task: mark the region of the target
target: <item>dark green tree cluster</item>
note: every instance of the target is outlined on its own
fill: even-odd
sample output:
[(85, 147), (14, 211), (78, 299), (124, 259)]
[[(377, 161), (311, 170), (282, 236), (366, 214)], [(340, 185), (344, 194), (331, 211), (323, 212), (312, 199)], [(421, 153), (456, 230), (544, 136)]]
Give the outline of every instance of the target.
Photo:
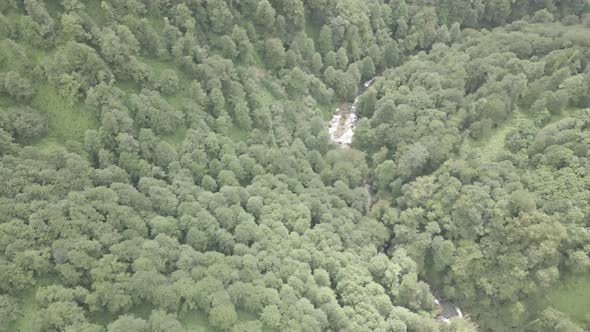
[[(221, 330), (389, 330), (393, 329), (436, 330), (442, 328), (432, 319), (434, 300), (428, 285), (418, 279), (417, 267), (402, 248), (391, 258), (379, 252), (389, 235), (384, 226), (366, 216), (368, 191), (362, 185), (368, 170), (363, 154), (357, 151), (332, 151), (317, 108), (339, 98), (353, 100), (360, 83), (394, 61), (373, 60), (356, 45), (327, 49), (327, 67), (314, 39), (305, 35), (305, 10), (302, 2), (241, 4), (237, 7), (224, 2), (169, 4), (164, 2), (104, 1), (98, 6), (86, 1), (65, 1), (55, 6), (32, 0), (21, 4), (5, 3), (1, 20), (10, 47), (2, 55), (1, 93), (19, 106), (1, 108), (2, 141), (1, 258), (3, 329), (17, 329), (19, 308), (34, 302), (38, 309), (29, 326), (43, 331), (171, 331), (187, 329), (182, 317), (205, 313), (209, 328)], [(52, 107), (39, 104), (35, 91), (46, 81), (66, 104), (87, 109), (99, 125), (87, 131), (80, 142), (65, 142), (69, 149), (43, 150), (26, 146), (51, 130), (41, 111), (29, 106)], [(336, 71), (331, 84), (324, 83), (324, 67)], [(185, 130), (182, 140), (174, 143), (163, 138)], [(351, 41), (360, 42), (359, 29), (351, 26)], [(34, 290), (34, 299), (17, 300), (27, 290)], [(384, 51), (372, 49), (373, 55), (380, 58)], [(151, 308), (148, 313), (138, 313), (140, 306)], [(38, 49), (47, 54), (39, 59)]]
[[(514, 110), (519, 108), (533, 117), (536, 123), (541, 124), (570, 107), (584, 108), (590, 106), (588, 96), (590, 77), (585, 63), (579, 59), (589, 52), (584, 46), (588, 38), (579, 39), (572, 34), (558, 35), (543, 30), (546, 25), (534, 24), (520, 20), (503, 29), (497, 29), (492, 32), (479, 32), (464, 30), (459, 41), (448, 45), (437, 42), (428, 54), (422, 52), (410, 58), (402, 65), (385, 72), (376, 84), (359, 97), (359, 115), (365, 118), (360, 121), (356, 130), (355, 147), (371, 153), (375, 169), (377, 187), (395, 194), (399, 193), (400, 185), (418, 175), (429, 173), (436, 169), (455, 152), (466, 135), (476, 139), (485, 138), (508, 118)], [(552, 24), (557, 30), (562, 25)]]
[[(108, 331), (145, 326), (141, 331), (159, 331), (155, 326), (165, 325), (180, 329), (177, 317), (197, 310), (208, 315), (210, 326), (221, 330), (240, 329), (239, 313), (249, 313), (257, 317), (252, 326), (292, 330), (305, 329), (386, 330), (393, 326), (416, 330), (437, 329), (437, 323), (429, 317), (409, 310), (431, 310), (434, 304), (428, 285), (417, 279), (417, 266), (401, 248), (390, 258), (377, 250), (389, 236), (384, 226), (364, 216), (362, 203), (353, 208), (342, 197), (355, 196), (346, 185), (326, 187), (307, 159), (312, 157), (300, 140), (274, 151), (260, 145), (247, 146), (226, 141), (212, 132), (205, 138), (191, 128), (179, 155), (170, 156), (165, 170), (146, 160), (158, 161), (166, 150), (150, 130), (142, 130), (134, 152), (132, 142), (120, 152), (118, 166), (113, 164), (94, 168), (78, 155), (61, 150), (49, 155), (30, 148), (2, 157), (2, 219), (0, 244), (5, 257), (0, 266), (3, 292), (14, 296), (36, 284), (37, 280), (51, 276), (55, 284), (38, 288), (35, 300), (40, 308), (36, 323), (43, 330), (103, 330), (91, 317), (110, 314), (118, 318), (107, 326)], [(334, 156), (334, 164), (324, 166), (325, 172), (332, 168), (345, 176), (356, 169), (344, 166), (347, 156)], [(140, 304), (155, 308), (149, 317), (133, 317), (126, 313)], [(7, 297), (7, 316), (17, 301)], [(300, 156), (284, 162), (280, 161), (284, 155)], [(133, 140), (120, 133), (117, 141)], [(209, 159), (209, 166), (198, 164)], [(139, 172), (136, 182), (132, 172)]]
[[(491, 32), (462, 31), (459, 41), (449, 45), (435, 44), (429, 54), (419, 53), (397, 68), (386, 71), (378, 81), (359, 98), (359, 112), (362, 117), (355, 132), (354, 146), (369, 153), (374, 187), (387, 202), (379, 202), (373, 208), (392, 232), (390, 254), (400, 246), (406, 249), (425, 278), (445, 295), (467, 305), (483, 324), (497, 330), (516, 328), (550, 331), (554, 327), (534, 319), (537, 308), (527, 300), (554, 286), (562, 276), (587, 273), (589, 258), (586, 218), (589, 214), (586, 202), (590, 198), (586, 179), (587, 167), (588, 113), (577, 109), (588, 107), (590, 77), (586, 62), (579, 57), (587, 54), (586, 37), (578, 38), (585, 29), (579, 26), (565, 34), (556, 34), (546, 28), (563, 29), (561, 23), (519, 21)], [(518, 117), (516, 128), (508, 132), (498, 152), (482, 150), (477, 153), (463, 147), (468, 140), (489, 138), (509, 118)], [(565, 315), (546, 313), (558, 324), (572, 325)]]
[[(397, 208), (385, 210), (383, 221), (392, 223), (396, 243), (402, 243), (412, 258), (446, 294), (478, 310), (477, 314), (485, 325), (500, 330), (528, 323), (535, 311), (528, 308), (527, 298), (551, 288), (562, 275), (585, 274), (590, 267), (586, 218), (590, 212), (587, 205), (590, 194), (586, 177), (588, 161), (587, 147), (589, 112), (585, 111), (542, 128), (536, 127), (532, 120), (524, 120), (506, 138), (506, 152), (497, 155), (495, 162), (486, 162), (476, 155), (470, 154), (447, 162), (433, 174), (421, 177), (402, 187), (402, 193), (396, 203)], [(553, 330), (548, 327), (540, 330)]]

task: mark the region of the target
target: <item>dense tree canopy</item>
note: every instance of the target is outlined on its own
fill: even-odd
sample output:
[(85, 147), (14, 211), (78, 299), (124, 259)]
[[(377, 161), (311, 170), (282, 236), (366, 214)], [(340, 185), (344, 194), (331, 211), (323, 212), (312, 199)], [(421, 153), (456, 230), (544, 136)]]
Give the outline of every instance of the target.
[[(225, 1), (91, 0), (0, 1), (0, 316), (0, 331), (472, 331), (580, 331), (590, 328), (590, 320), (536, 300), (566, 279), (587, 275), (590, 268), (590, 180), (590, 66), (590, 5), (583, 1), (539, 1), (273, 0)], [(337, 106), (356, 114), (352, 146), (332, 144), (326, 121)], [(447, 323), (435, 319), (442, 311), (437, 299), (453, 300), (466, 314)]]

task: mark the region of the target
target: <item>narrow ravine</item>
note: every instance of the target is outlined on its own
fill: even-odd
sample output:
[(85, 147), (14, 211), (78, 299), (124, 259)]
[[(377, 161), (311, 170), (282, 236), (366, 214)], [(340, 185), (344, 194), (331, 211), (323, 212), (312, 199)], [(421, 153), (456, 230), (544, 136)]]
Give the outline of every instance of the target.
[[(356, 114), (359, 96), (363, 93), (375, 82), (378, 77), (375, 77), (365, 82), (361, 87), (358, 94), (352, 104), (343, 104), (337, 108), (329, 124), (328, 131), (332, 142), (344, 148), (349, 148), (352, 141), (355, 126), (358, 119), (357, 112)], [(368, 194), (367, 199), (367, 211), (369, 211), (373, 202), (373, 192), (371, 188), (371, 181), (367, 178), (364, 182), (364, 186), (367, 190)]]
[[(331, 141), (342, 148), (349, 148), (353, 138), (355, 125), (358, 119), (357, 108), (359, 98), (378, 78), (377, 76), (363, 83), (357, 96), (352, 104), (346, 103), (337, 108), (329, 124), (328, 129)], [(463, 318), (462, 310), (456, 305), (448, 300), (435, 298), (435, 303), (439, 308), (439, 312), (435, 318), (436, 321), (450, 325), (452, 318)], [(364, 182), (364, 187), (368, 190), (367, 207), (367, 212), (371, 208), (374, 198), (371, 182), (368, 177)]]

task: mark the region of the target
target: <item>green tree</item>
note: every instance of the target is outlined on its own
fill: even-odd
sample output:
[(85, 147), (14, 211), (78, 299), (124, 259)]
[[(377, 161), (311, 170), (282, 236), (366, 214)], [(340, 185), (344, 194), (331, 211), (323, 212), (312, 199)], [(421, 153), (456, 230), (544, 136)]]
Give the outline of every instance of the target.
[(571, 105), (582, 108), (590, 105), (590, 99), (588, 96), (587, 92), (589, 89), (588, 79), (581, 75), (577, 75), (571, 77), (567, 79), (561, 84), (560, 88), (564, 89), (568, 93), (570, 102)]
[(73, 42), (69, 42), (58, 50), (50, 61), (47, 66), (47, 75), (50, 82), (58, 86), (62, 95), (68, 97), (74, 102), (91, 88), (96, 86), (103, 82), (108, 84), (112, 83), (114, 76), (107, 65), (92, 48), (86, 45)]
[(224, 330), (228, 329), (236, 323), (238, 319), (237, 314), (232, 304), (221, 304), (223, 305), (213, 306), (209, 312), (209, 323), (214, 327)]
[(274, 29), (275, 20), (276, 12), (272, 5), (266, 0), (258, 1), (255, 18), (256, 18), (256, 24), (259, 25), (264, 32), (272, 32)]
[(47, 122), (47, 118), (42, 114), (29, 108), (13, 108), (0, 112), (0, 126), (7, 130), (16, 141), (20, 143), (28, 143), (37, 138), (46, 134), (48, 127)]
[(207, 3), (206, 10), (207, 16), (209, 20), (209, 25), (214, 33), (221, 35), (230, 30), (233, 26), (233, 22), (234, 18), (232, 13), (224, 1), (215, 0)]
[(461, 38), (461, 33), (460, 24), (457, 22), (456, 22), (452, 24), (449, 31), (450, 37), (452, 42), (459, 42)]
[(266, 61), (271, 68), (277, 70), (281, 68), (285, 65), (285, 50), (282, 43), (280, 39), (276, 38), (270, 38), (265, 41), (264, 52), (265, 57)]
[(312, 58), (312, 61), (310, 65), (310, 68), (313, 74), (317, 76), (320, 76), (321, 70), (323, 68), (323, 64), (322, 57), (320, 54), (321, 53), (315, 53)]
[(247, 34), (246, 30), (238, 26), (234, 26), (234, 29), (232, 33), (232, 37), (237, 47), (238, 55), (238, 59), (242, 62), (246, 64), (250, 64), (253, 60), (254, 55), (255, 51), (253, 46)]
[(252, 126), (252, 121), (250, 115), (250, 110), (246, 103), (240, 103), (235, 107), (234, 111), (235, 117), (235, 122), (239, 128), (246, 130), (250, 130)]
[(349, 60), (347, 54), (346, 50), (343, 48), (341, 48), (337, 51), (336, 56), (336, 63), (337, 69), (345, 70), (347, 69)]
[(362, 79), (365, 80), (371, 79), (375, 76), (376, 72), (376, 70), (375, 65), (371, 57), (365, 57), (362, 61), (360, 71), (361, 71)]
[(532, 322), (534, 328), (540, 331), (570, 331), (574, 332), (583, 331), (583, 329), (573, 322), (564, 314), (550, 307), (543, 311), (538, 319)]
[(229, 59), (234, 59), (238, 54), (237, 47), (231, 36), (225, 35), (218, 39), (218, 44), (221, 51), (222, 56)]
[(165, 69), (159, 76), (155, 84), (155, 88), (161, 92), (166, 95), (172, 95), (178, 90), (179, 86), (179, 79), (175, 71), (170, 69)]
[(266, 307), (262, 310), (261, 317), (261, 321), (267, 326), (271, 328), (276, 329), (280, 327), (281, 323), (281, 314), (279, 310), (276, 305), (270, 305)]
[(415, 143), (408, 147), (408, 148), (405, 152), (400, 154), (397, 161), (399, 175), (400, 175), (406, 178), (420, 174), (424, 171), (428, 161), (429, 153), (424, 146), (420, 143)]
[(24, 7), (27, 13), (37, 25), (39, 36), (46, 37), (54, 32), (54, 21), (50, 14), (47, 11), (44, 4), (39, 2), (35, 0), (24, 0)]
[(329, 51), (333, 51), (334, 50), (333, 41), (332, 31), (329, 25), (325, 25), (321, 28), (318, 40), (318, 51), (322, 53), (320, 54), (326, 55)]
[(31, 83), (27, 78), (23, 77), (17, 72), (14, 71), (10, 71), (5, 73), (0, 73), (0, 92), (4, 92), (14, 99), (25, 101), (29, 100), (34, 95), (35, 91)]
[(378, 166), (375, 170), (375, 177), (378, 189), (384, 191), (388, 191), (392, 182), (396, 179), (397, 169), (395, 163), (391, 160), (386, 160)]
[(52, 330), (64, 330), (67, 326), (79, 323), (83, 323), (85, 320), (83, 309), (75, 303), (67, 301), (62, 302), (55, 302), (48, 305), (47, 308), (41, 310), (37, 318), (40, 325), (43, 329)]

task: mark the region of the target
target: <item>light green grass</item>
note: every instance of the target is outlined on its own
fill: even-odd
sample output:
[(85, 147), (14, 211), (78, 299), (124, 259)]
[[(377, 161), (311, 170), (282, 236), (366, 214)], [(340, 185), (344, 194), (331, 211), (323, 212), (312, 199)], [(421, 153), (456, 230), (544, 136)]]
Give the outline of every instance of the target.
[(307, 36), (308, 37), (312, 38), (316, 43), (319, 38), (321, 28), (319, 25), (312, 23), (311, 23), (308, 21), (305, 25), (305, 32)]
[(159, 58), (145, 57), (141, 56), (143, 57), (138, 58), (143, 62), (150, 66), (149, 67), (157, 72), (160, 72), (164, 70), (169, 69), (176, 71), (178, 75), (184, 75), (184, 73), (180, 72), (174, 62), (170, 61), (163, 61), (165, 60)]
[(85, 5), (85, 12), (100, 26), (104, 26), (108, 21), (108, 17), (104, 10), (102, 9), (101, 5), (101, 1), (88, 0), (84, 0), (80, 1)]
[(248, 132), (235, 126), (232, 126), (229, 130), (229, 135), (234, 142), (246, 142), (246, 141), (248, 137)]
[(546, 125), (556, 122), (570, 116), (574, 116), (577, 111), (581, 111), (582, 109), (572, 107), (568, 107), (557, 114), (553, 114), (549, 119)]
[(487, 162), (493, 161), (495, 157), (499, 155), (504, 149), (504, 147), (506, 136), (515, 126), (516, 122), (525, 116), (518, 110), (513, 110), (512, 112), (501, 125), (491, 130), (490, 134), (478, 140), (469, 137), (464, 140), (460, 150), (460, 154), (463, 154), (470, 150), (479, 150), (482, 161)]
[(334, 103), (318, 105), (318, 110), (319, 108), (320, 114), (319, 114), (324, 120), (328, 121), (333, 117), (336, 112), (338, 108), (338, 103), (334, 102)]
[(19, 316), (9, 327), (8, 331), (21, 332), (34, 332), (41, 331), (36, 325), (36, 321), (40, 308), (35, 299), (37, 288), (54, 284), (57, 282), (55, 278), (45, 277), (46, 278), (37, 279), (37, 284), (21, 292), (15, 296), (19, 301)]
[(19, 311), (20, 313), (19, 318), (10, 325), (8, 330), (18, 332), (33, 332), (40, 331), (36, 326), (35, 321), (39, 307), (35, 300), (35, 296), (37, 287), (33, 287), (22, 292), (18, 295), (19, 303)]
[(125, 314), (132, 315), (136, 317), (148, 320), (150, 316), (153, 309), (154, 309), (152, 305), (146, 303), (135, 306), (128, 310), (123, 313), (118, 313), (114, 314), (107, 311), (103, 311), (93, 312), (88, 315), (88, 320), (93, 323), (105, 326), (114, 321), (121, 315)]
[(54, 137), (45, 136), (35, 141), (33, 145), (37, 148), (47, 152), (53, 151), (61, 147), (63, 147), (63, 142), (58, 139)]
[(192, 310), (185, 313), (179, 317), (179, 321), (183, 324), (187, 331), (201, 332), (210, 331), (215, 331), (209, 324), (207, 315), (203, 312), (199, 310)]
[(186, 126), (182, 126), (176, 130), (173, 134), (166, 135), (162, 135), (161, 138), (165, 141), (167, 142), (178, 150), (181, 147), (186, 135), (188, 129)]
[[(209, 324), (207, 315), (203, 311), (197, 310), (192, 310), (179, 316), (179, 320), (183, 325), (187, 331), (194, 332), (214, 332), (219, 330), (214, 328)], [(238, 310), (237, 313), (239, 322), (246, 322), (256, 320), (259, 318), (255, 315), (242, 310)], [(263, 326), (262, 331), (265, 332), (274, 332), (276, 331), (265, 326)]]
[(94, 115), (81, 103), (71, 105), (58, 94), (57, 89), (47, 83), (43, 83), (38, 89), (36, 94), (31, 103), (32, 107), (42, 113), (46, 114), (48, 119), (48, 135), (35, 143), (42, 147), (55, 145), (55, 143), (62, 144), (69, 140), (73, 141), (82, 142), (85, 134), (86, 130), (99, 127)]
[(185, 71), (180, 70), (176, 63), (172, 61), (159, 58), (140, 57), (139, 59), (146, 64), (153, 70), (158, 74), (166, 70), (173, 70), (177, 75), (179, 79), (180, 83), (179, 88), (179, 92), (187, 90), (189, 84), (194, 78), (192, 77)]
[(134, 81), (128, 80), (124, 81), (117, 81), (114, 85), (126, 93), (131, 94), (129, 93), (137, 94), (141, 92), (141, 85)]
[[(463, 154), (470, 150), (479, 150), (482, 161), (487, 162), (493, 161), (498, 156), (505, 150), (504, 143), (505, 145), (506, 136), (511, 130), (515, 128), (519, 120), (524, 119), (534, 120), (534, 118), (532, 114), (524, 112), (516, 108), (505, 120), (500, 126), (492, 129), (488, 135), (478, 140), (468, 137), (464, 140), (460, 149), (460, 154)], [(579, 109), (573, 108), (568, 108), (557, 114), (552, 115), (543, 126), (545, 126), (558, 121), (574, 114)]]
[[(34, 82), (36, 91), (30, 105), (39, 112), (47, 115), (49, 133), (33, 142), (32, 144), (45, 150), (50, 150), (64, 144), (68, 141), (81, 142), (87, 129), (96, 128), (98, 124), (93, 114), (87, 110), (82, 102), (71, 105), (60, 96), (56, 88), (47, 82)], [(15, 70), (24, 75), (27, 69), (27, 62), (31, 65), (40, 63), (45, 59), (52, 56), (53, 51), (42, 50), (25, 43), (20, 43), (15, 47), (3, 39), (0, 44), (4, 61), (2, 70)], [(0, 106), (8, 107), (20, 105), (7, 96), (0, 96)], [(58, 12), (61, 7), (55, 4), (49, 6), (48, 10), (53, 13)], [(21, 15), (12, 15), (7, 18), (17, 21), (21, 19)]]
[(542, 309), (550, 306), (568, 315), (572, 320), (590, 329), (590, 274), (585, 275), (565, 278), (560, 285), (547, 292), (540, 301)]
[[(157, 75), (161, 74), (165, 70), (171, 70), (175, 72), (179, 80), (179, 88), (174, 94), (170, 95), (161, 94), (162, 97), (176, 109), (178, 110), (182, 109), (184, 101), (188, 98), (189, 88), (193, 78), (187, 73), (180, 70), (174, 62), (156, 58), (140, 57), (140, 60), (149, 66)], [(129, 89), (132, 86), (128, 84), (125, 88)], [(139, 85), (135, 83), (136, 91)]]

